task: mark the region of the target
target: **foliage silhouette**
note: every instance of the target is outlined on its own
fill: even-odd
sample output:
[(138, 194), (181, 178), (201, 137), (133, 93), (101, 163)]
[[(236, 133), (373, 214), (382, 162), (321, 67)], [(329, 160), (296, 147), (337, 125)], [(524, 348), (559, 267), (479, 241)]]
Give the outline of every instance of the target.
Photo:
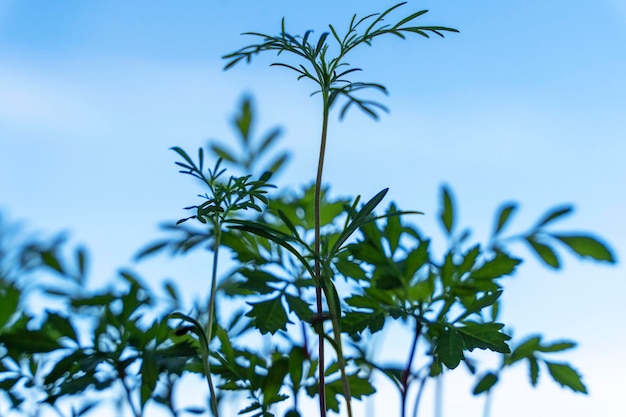
[[(572, 341), (545, 342), (542, 334), (515, 341), (498, 314), (504, 278), (515, 275), (523, 262), (514, 244), (521, 241), (550, 269), (560, 268), (560, 247), (581, 259), (612, 263), (616, 261), (609, 247), (592, 234), (554, 232), (551, 226), (572, 212), (570, 205), (552, 208), (523, 234), (505, 235), (518, 204), (504, 203), (496, 212), (493, 230), (487, 242), (472, 241), (469, 231), (459, 227), (457, 203), (449, 187), (441, 187), (439, 220), (447, 248), (440, 254), (434, 251), (434, 240), (409, 221), (421, 212), (401, 209), (393, 202), (382, 208), (387, 188), (362, 203), (360, 196), (333, 197), (322, 179), (329, 113), (340, 98), (346, 101), (338, 113), (341, 119), (353, 105), (376, 119), (383, 104), (360, 97), (364, 89), (387, 91), (381, 84), (351, 80), (358, 70), (344, 61), (349, 52), (382, 36), (439, 35), (456, 30), (438, 26), (411, 26), (426, 10), (392, 19), (404, 2), (379, 13), (352, 19), (342, 37), (333, 25), (313, 43), (310, 30), (300, 37), (286, 33), (284, 19), (278, 36), (248, 33), (261, 41), (225, 56), (227, 69), (264, 52), (276, 52), (282, 60), (272, 65), (288, 68), (317, 85), (322, 115), (318, 168), (313, 185), (295, 190), (271, 186), (269, 179), (286, 166), (287, 151), (272, 152), (281, 131), (274, 128), (257, 140), (253, 134), (256, 115), (250, 98), (243, 99), (233, 121), (238, 149), (213, 141), (194, 158), (180, 147), (171, 148), (179, 159), (175, 164), (204, 188), (199, 202), (186, 208), (192, 215), (164, 226), (165, 237), (138, 251), (137, 260), (167, 252), (176, 256), (200, 249), (211, 252), (207, 301), (198, 299), (193, 307), (183, 305), (177, 285), (166, 281), (159, 293), (149, 288), (134, 272), (124, 269), (108, 287), (94, 290), (87, 286), (89, 257), (85, 248), (69, 248), (63, 238), (29, 241), (15, 245), (0, 239), (0, 387), (7, 400), (1, 412), (38, 416), (38, 408), (46, 407), (60, 415), (82, 416), (100, 408), (113, 398), (120, 414), (149, 415), (150, 407), (158, 405), (174, 417), (190, 414), (220, 415), (223, 400), (231, 394), (246, 401), (238, 414), (257, 417), (302, 415), (301, 396), (318, 397), (321, 417), (329, 411), (352, 413), (351, 401), (375, 394), (374, 375), (386, 376), (399, 391), (401, 416), (417, 415), (425, 384), (462, 364), (478, 376), (472, 392), (489, 398), (503, 371), (518, 363), (528, 362), (531, 385), (536, 385), (542, 365), (557, 383), (579, 393), (588, 392), (577, 369), (551, 357), (576, 346)], [(388, 363), (372, 360), (372, 340), (384, 336), (391, 322), (400, 322), (410, 335), (411, 345), (403, 362)], [(210, 393), (205, 405), (179, 407), (175, 389), (187, 373), (204, 377)], [(479, 369), (471, 355), (476, 349), (490, 351), (502, 359), (497, 369)], [(47, 295), (41, 314), (28, 311), (34, 279), (42, 276), (36, 287)], [(233, 269), (220, 278), (218, 266), (228, 252)], [(234, 313), (220, 305), (237, 305)]]

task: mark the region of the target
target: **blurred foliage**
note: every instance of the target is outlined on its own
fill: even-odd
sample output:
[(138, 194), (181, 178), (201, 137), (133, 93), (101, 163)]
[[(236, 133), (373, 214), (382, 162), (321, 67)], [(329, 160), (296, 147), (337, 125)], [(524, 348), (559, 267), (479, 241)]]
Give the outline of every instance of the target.
[[(352, 397), (357, 399), (376, 393), (371, 378), (376, 373), (386, 376), (399, 390), (405, 410), (412, 387), (422, 388), (426, 381), (463, 363), (478, 377), (472, 393), (478, 395), (491, 393), (504, 370), (519, 363), (528, 364), (530, 383), (536, 386), (542, 365), (556, 382), (576, 392), (587, 392), (578, 370), (552, 356), (576, 346), (572, 341), (545, 342), (541, 334), (511, 343), (509, 327), (497, 320), (504, 278), (514, 275), (522, 263), (521, 256), (513, 252), (514, 242), (524, 242), (548, 268), (559, 268), (564, 249), (582, 259), (613, 263), (615, 259), (609, 248), (592, 234), (553, 232), (550, 227), (572, 211), (571, 207), (552, 208), (524, 233), (505, 236), (518, 205), (508, 203), (497, 209), (492, 233), (487, 243), (471, 242), (469, 230), (459, 229), (457, 204), (449, 187), (441, 188), (439, 219), (448, 248), (440, 255), (433, 253), (432, 238), (425, 236), (393, 202), (376, 215), (384, 192), (362, 205), (355, 199), (323, 195), (322, 250), (325, 279), (332, 282), (340, 312), (341, 333), (351, 348), (346, 358)], [(3, 223), (0, 268), (0, 387), (5, 398), (2, 415), (11, 410), (19, 415), (37, 415), (37, 408), (50, 407), (60, 415), (83, 416), (110, 402), (110, 397), (89, 395), (98, 392), (113, 392), (116, 405), (136, 416), (145, 415), (149, 404), (158, 405), (173, 416), (210, 413), (211, 406), (178, 408), (173, 394), (175, 385), (188, 373), (206, 374), (202, 362), (203, 341), (209, 313), (197, 303), (193, 314), (161, 315), (163, 302), (175, 310), (182, 310), (180, 291), (173, 282), (165, 282), (159, 297), (132, 271), (122, 270), (108, 288), (94, 290), (87, 288), (89, 257), (84, 247), (70, 248), (63, 237), (10, 243), (11, 226)], [(225, 392), (241, 394), (248, 400), (242, 415), (274, 416), (276, 404), (290, 400), (285, 416), (303, 415), (297, 398), (302, 395), (315, 396), (318, 388), (314, 336), (321, 332), (331, 344), (329, 318), (314, 314), (313, 254), (311, 248), (313, 223), (310, 210), (313, 188), (308, 186), (300, 191), (282, 190), (266, 197), (267, 205), (260, 211), (236, 211), (226, 220), (221, 242), (236, 267), (220, 279), (217, 290), (223, 300), (247, 307), (231, 316), (218, 315), (205, 347), (221, 400)], [(167, 251), (174, 255), (211, 247), (214, 231), (211, 221), (165, 226), (166, 237), (139, 252), (139, 259)], [(405, 362), (381, 363), (371, 360), (372, 339), (383, 336), (391, 321), (402, 322), (413, 342)], [(328, 410), (340, 410), (342, 388), (336, 360), (326, 366)], [(471, 355), (474, 350), (488, 350), (501, 357), (501, 365), (495, 369), (478, 369)], [(29, 295), (36, 289), (47, 295), (51, 308), (40, 305), (42, 313), (29, 313)], [(263, 335), (263, 346), (246, 342), (255, 333)], [(202, 211), (196, 206), (196, 219), (225, 211)], [(242, 197), (257, 192), (242, 186)], [(250, 112), (250, 101), (243, 102)]]
[[(524, 261), (516, 249), (521, 241), (547, 268), (558, 269), (565, 250), (579, 259), (615, 263), (615, 257), (609, 247), (593, 234), (555, 231), (552, 226), (573, 211), (570, 206), (553, 207), (523, 233), (507, 234), (518, 205), (507, 202), (496, 211), (493, 230), (487, 242), (474, 241), (470, 232), (458, 225), (458, 207), (450, 187), (441, 187), (439, 217), (445, 250), (410, 220), (422, 213), (400, 209), (395, 203), (383, 204), (386, 188), (364, 202), (358, 196), (335, 197), (320, 183), (297, 190), (273, 187), (268, 180), (284, 168), (289, 153), (273, 150), (282, 131), (274, 128), (257, 139), (254, 133), (256, 115), (250, 98), (244, 98), (233, 120), (236, 147), (213, 140), (194, 157), (176, 146), (177, 166), (204, 188), (199, 203), (186, 207), (192, 215), (163, 226), (165, 236), (138, 251), (137, 260), (165, 253), (179, 255), (199, 250), (212, 252), (209, 298), (197, 297), (194, 306), (183, 305), (180, 288), (170, 280), (156, 293), (132, 270), (121, 270), (107, 287), (89, 287), (89, 253), (82, 247), (72, 248), (64, 238), (10, 240), (16, 233), (9, 224), (0, 223), (0, 415), (38, 416), (46, 408), (60, 416), (83, 416), (110, 406), (135, 417), (150, 415), (151, 407), (158, 407), (175, 417), (187, 415), (218, 415), (224, 399), (244, 404), (238, 414), (255, 417), (304, 415), (300, 397), (325, 397), (325, 409), (337, 412), (344, 406), (350, 415), (350, 400), (375, 395), (374, 375), (387, 377), (401, 394), (401, 416), (417, 415), (425, 383), (463, 365), (476, 377), (473, 394), (490, 396), (505, 370), (519, 363), (528, 363), (530, 384), (536, 386), (542, 368), (559, 384), (576, 392), (587, 393), (579, 371), (557, 357), (577, 344), (568, 340), (546, 342), (541, 334), (512, 340), (510, 323), (502, 323), (498, 316), (505, 278), (515, 275)], [(353, 104), (373, 117), (383, 105), (353, 95), (366, 88), (386, 91), (383, 85), (346, 80), (347, 75), (359, 70), (346, 64), (345, 57), (357, 45), (368, 45), (380, 35), (438, 35), (455, 30), (437, 26), (410, 26), (424, 11), (413, 13), (391, 25), (384, 22), (402, 3), (381, 13), (353, 19), (343, 37), (332, 27), (311, 44), (309, 30), (303, 37), (288, 35), (283, 24), (279, 36), (250, 33), (262, 41), (226, 56), (229, 67), (267, 51), (296, 55), (307, 64), (278, 63), (317, 83), (324, 98), (324, 121), (337, 97), (346, 100), (340, 116)], [(410, 341), (405, 357), (386, 363), (372, 359), (375, 341), (385, 336), (392, 322), (400, 323)], [(210, 396), (189, 407), (174, 392), (180, 381), (192, 373), (207, 379)], [(476, 350), (489, 351), (501, 360), (496, 368), (481, 367), (472, 357)], [(227, 252), (234, 269), (219, 277), (217, 266)], [(319, 353), (325, 343), (334, 349), (326, 356)]]

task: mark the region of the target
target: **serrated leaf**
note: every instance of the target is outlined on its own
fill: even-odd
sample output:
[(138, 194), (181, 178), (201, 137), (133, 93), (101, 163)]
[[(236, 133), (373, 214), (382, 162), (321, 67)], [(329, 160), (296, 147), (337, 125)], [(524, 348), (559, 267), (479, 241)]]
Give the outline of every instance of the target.
[(506, 275), (512, 274), (517, 266), (521, 263), (520, 259), (513, 258), (502, 252), (498, 251), (495, 257), (491, 260), (486, 262), (471, 273), (471, 277), (478, 279), (492, 279), (499, 278)]
[(512, 364), (522, 359), (527, 358), (533, 358), (535, 353), (540, 347), (541, 336), (535, 336), (526, 340), (520, 344), (515, 348), (511, 354), (505, 361), (506, 364)]
[(498, 291), (487, 292), (480, 298), (475, 299), (473, 302), (466, 307), (466, 310), (461, 317), (463, 318), (467, 317), (472, 314), (480, 312), (485, 307), (493, 305), (498, 299), (502, 294), (503, 290), (496, 290)]
[(280, 330), (286, 330), (287, 323), (290, 323), (281, 301), (282, 296), (279, 294), (277, 297), (264, 301), (254, 303), (248, 302), (246, 303), (252, 307), (252, 310), (245, 315), (254, 319), (255, 325), (259, 330), (263, 334), (269, 333), (273, 334)]
[(342, 318), (342, 331), (352, 336), (360, 333), (368, 329), (372, 334), (382, 329), (385, 321), (385, 315), (381, 312), (365, 312), (354, 311), (348, 312)]
[(563, 363), (557, 363), (545, 361), (545, 362), (548, 367), (549, 372), (553, 379), (562, 386), (567, 387), (576, 392), (587, 393), (587, 390), (581, 379), (581, 375), (573, 368), (569, 364)]
[(473, 395), (477, 395), (481, 393), (490, 391), (493, 386), (498, 382), (498, 376), (491, 371), (483, 376), (475, 386), (473, 390)]
[(445, 329), (439, 337), (435, 350), (438, 360), (451, 370), (457, 367), (463, 358), (464, 342), (462, 336), (454, 329)]
[(238, 287), (264, 295), (272, 293), (277, 290), (269, 284), (281, 283), (281, 280), (269, 273), (262, 270), (255, 269), (241, 268), (238, 273), (247, 278), (243, 281), (238, 283)]
[(427, 240), (420, 242), (419, 246), (409, 252), (406, 257), (403, 263), (403, 273), (408, 280), (423, 266), (429, 262), (429, 252), (428, 252), (430, 241)]
[(551, 235), (573, 250), (578, 255), (584, 258), (590, 258), (595, 260), (608, 262), (610, 263), (614, 263), (615, 259), (609, 248), (603, 243), (596, 238), (588, 235)]
[(506, 343), (511, 337), (501, 331), (504, 325), (499, 323), (480, 323), (469, 321), (465, 321), (463, 327), (456, 327), (456, 330), (461, 334), (465, 348), (471, 351), (475, 348), (486, 349), (501, 353), (510, 353), (510, 348)]
[(441, 191), (441, 196), (442, 200), (441, 204), (440, 219), (443, 226), (448, 235), (450, 235), (452, 231), (454, 224), (454, 217), (455, 217), (453, 201), (449, 190), (447, 186), (442, 186)]
[(363, 270), (356, 262), (351, 261), (344, 258), (339, 258), (335, 264), (335, 266), (340, 274), (345, 277), (349, 277), (358, 280), (365, 280), (366, 278), (365, 272)]
[(311, 310), (309, 304), (301, 298), (297, 297), (287, 294), (285, 294), (285, 298), (291, 312), (295, 313), (301, 320), (305, 321), (309, 321), (313, 318), (314, 314)]

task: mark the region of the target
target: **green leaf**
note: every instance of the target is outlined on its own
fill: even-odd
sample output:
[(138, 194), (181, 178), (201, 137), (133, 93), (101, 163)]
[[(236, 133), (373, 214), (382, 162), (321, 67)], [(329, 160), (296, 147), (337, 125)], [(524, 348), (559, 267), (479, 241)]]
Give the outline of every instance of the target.
[(0, 333), (0, 345), (4, 345), (8, 350), (26, 354), (45, 353), (53, 351), (62, 347), (57, 340), (50, 337), (49, 335), (42, 331), (35, 331), (22, 329), (22, 330)]
[(529, 376), (531, 384), (533, 387), (537, 385), (539, 373), (539, 368), (537, 359), (534, 357), (530, 357), (528, 358), (529, 364)]
[(502, 294), (503, 290), (498, 290), (496, 291), (488, 292), (484, 294), (481, 298), (476, 298), (472, 303), (467, 306), (466, 310), (461, 317), (461, 319), (465, 318), (472, 314), (480, 312), (485, 307), (493, 305), (498, 299)]
[[(392, 215), (392, 216), (387, 217), (387, 220), (384, 231), (384, 235), (389, 243), (392, 255), (396, 250), (400, 241), (400, 237), (402, 233), (402, 224), (399, 216)], [(392, 214), (398, 211), (393, 203), (389, 208), (387, 212), (388, 214)]]
[(337, 251), (350, 236), (359, 228), (367, 223), (375, 219), (370, 215), (376, 207), (382, 200), (388, 192), (388, 188), (385, 188), (377, 194), (365, 204), (343, 231), (335, 243), (330, 253), (331, 257), (335, 255)]
[(497, 215), (497, 219), (492, 236), (495, 237), (501, 232), (508, 222), (511, 216), (517, 208), (517, 204), (513, 203), (509, 203), (501, 206)]
[(44, 264), (59, 273), (63, 275), (65, 274), (65, 270), (56, 254), (53, 250), (49, 250), (41, 252), (41, 258)]
[[(376, 392), (375, 389), (367, 378), (362, 377), (357, 374), (348, 375), (348, 379), (352, 398), (360, 399), (364, 396), (370, 395)], [(343, 387), (341, 379), (337, 379), (327, 383), (325, 388), (327, 403), (327, 409), (339, 413), (339, 401), (338, 397), (343, 397)], [(306, 387), (307, 394), (312, 397), (318, 393), (318, 383)]]
[(552, 249), (552, 248), (535, 240), (532, 235), (526, 238), (526, 241), (534, 251), (546, 265), (556, 269), (560, 268), (559, 260), (556, 254)]
[(498, 382), (498, 375), (490, 372), (483, 376), (475, 386), (473, 390), (473, 395), (477, 395), (481, 393), (490, 391), (493, 386)]
[(296, 393), (302, 382), (302, 378), (304, 370), (304, 363), (306, 358), (308, 354), (303, 347), (297, 346), (293, 346), (289, 354), (289, 375), (293, 386)]
[(286, 330), (286, 326), (289, 322), (287, 315), (281, 302), (281, 296), (280, 293), (277, 297), (267, 300), (255, 303), (247, 302), (253, 308), (245, 315), (254, 319), (255, 327), (257, 327), (262, 334), (270, 333), (273, 334), (280, 330)]
[(450, 369), (455, 369), (463, 358), (464, 342), (462, 336), (458, 333), (456, 329), (446, 328), (439, 337), (435, 350), (438, 360)]
[(211, 143), (210, 146), (210, 150), (216, 155), (220, 158), (224, 160), (232, 163), (236, 163), (237, 161), (236, 157), (227, 149), (223, 146), (219, 144), (215, 143)]
[(480, 246), (478, 244), (474, 246), (464, 254), (462, 263), (458, 267), (458, 273), (460, 277), (469, 271), (473, 268), (480, 253)]
[(17, 311), (21, 294), (20, 290), (11, 283), (10, 283), (4, 288), (0, 289), (0, 294), (2, 301), (0, 304), (0, 330), (8, 323), (10, 319)]
[(567, 387), (576, 392), (587, 393), (587, 390), (581, 379), (581, 375), (573, 368), (569, 364), (561, 363), (557, 363), (545, 361), (545, 362), (548, 367), (549, 372), (553, 379), (562, 386)]
[(569, 341), (561, 341), (548, 345), (541, 345), (537, 350), (544, 353), (557, 352), (571, 349), (577, 346), (576, 342)]
[(429, 263), (429, 247), (430, 241), (426, 240), (420, 242), (419, 246), (409, 252), (406, 258), (403, 263), (403, 273), (408, 280), (423, 266)]
[(142, 364), (139, 373), (141, 376), (141, 408), (143, 409), (145, 405), (152, 395), (156, 385), (159, 375), (159, 369), (155, 357), (149, 352), (144, 352), (142, 359)]
[(235, 118), (235, 125), (238, 129), (241, 134), (242, 139), (245, 145), (249, 142), (249, 133), (253, 118), (253, 115), (251, 101), (250, 97), (246, 97), (242, 100), (240, 112)]
[(86, 275), (87, 264), (88, 262), (86, 249), (81, 247), (76, 250), (76, 258), (78, 269), (78, 274), (79, 282), (84, 282)]
[(478, 279), (492, 279), (499, 278), (506, 275), (512, 274), (517, 266), (521, 263), (520, 259), (513, 258), (504, 253), (505, 252), (498, 251), (493, 259), (486, 262), (471, 273), (471, 277)]
[(311, 310), (309, 304), (301, 298), (293, 296), (289, 294), (285, 294), (285, 298), (291, 312), (294, 312), (301, 320), (305, 321), (309, 321), (313, 318), (314, 314)]
[(501, 332), (504, 325), (499, 323), (480, 323), (469, 321), (465, 321), (463, 327), (456, 327), (456, 330), (461, 334), (465, 347), (470, 351), (475, 348), (486, 349), (501, 353), (510, 353), (510, 349), (506, 342), (512, 337)]
[(289, 358), (282, 356), (275, 360), (272, 364), (265, 379), (264, 380), (262, 389), (263, 391), (265, 406), (276, 402), (281, 401), (286, 397), (282, 396), (277, 396), (283, 384), (283, 381), (289, 370)]
[(610, 263), (614, 263), (615, 259), (609, 248), (603, 243), (596, 238), (588, 235), (551, 235), (560, 241), (581, 257), (585, 258), (587, 257), (595, 260), (608, 262)]
[(370, 312), (350, 311), (352, 312), (347, 312), (341, 321), (342, 325), (342, 331), (352, 336), (356, 335), (368, 329), (372, 334), (382, 329), (385, 321), (385, 316), (381, 311)]
[(527, 358), (533, 358), (535, 353), (540, 347), (541, 336), (535, 336), (526, 340), (520, 344), (515, 348), (511, 354), (505, 361), (506, 364), (512, 364), (522, 359)]
[(340, 274), (345, 277), (349, 277), (358, 280), (366, 280), (366, 275), (362, 268), (357, 263), (344, 258), (346, 257), (341, 257), (336, 261), (335, 266)]
[(269, 294), (275, 292), (277, 289), (268, 284), (274, 284), (282, 281), (270, 273), (261, 270), (255, 269), (242, 268), (237, 272), (246, 278), (244, 281), (239, 282), (238, 287), (261, 294)]
[(544, 215), (537, 223), (534, 229), (538, 229), (556, 220), (561, 217), (565, 216), (569, 214), (573, 211), (573, 207), (569, 205), (558, 207), (553, 209), (549, 212)]
[[(59, 338), (65, 336), (78, 343), (78, 337), (76, 333), (72, 324), (68, 318), (55, 313), (49, 312), (45, 323), (44, 324), (44, 330), (54, 339), (53, 335)], [(55, 330), (51, 332), (52, 328)]]
[(448, 187), (444, 185), (441, 188), (442, 203), (440, 215), (440, 219), (443, 226), (448, 235), (450, 235), (452, 231), (454, 224), (454, 217), (455, 217), (453, 201)]

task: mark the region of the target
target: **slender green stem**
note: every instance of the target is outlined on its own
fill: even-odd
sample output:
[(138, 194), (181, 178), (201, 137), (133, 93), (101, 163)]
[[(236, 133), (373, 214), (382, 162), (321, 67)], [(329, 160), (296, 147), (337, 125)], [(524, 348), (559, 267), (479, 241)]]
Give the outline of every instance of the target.
[(408, 362), (406, 367), (402, 373), (401, 384), (402, 382), (401, 391), (402, 389), (401, 406), (401, 417), (406, 417), (406, 406), (408, 393), (409, 383), (409, 379), (411, 372), (412, 365), (417, 347), (417, 343), (421, 334), (422, 328), (422, 324), (416, 317), (416, 323), (412, 345), (410, 350)]
[(419, 407), (424, 390), (426, 383), (429, 379), (428, 375), (426, 375), (421, 379), (420, 384), (416, 398), (415, 405), (413, 411), (413, 417), (418, 417), (418, 413)]
[(484, 410), (483, 415), (483, 417), (490, 417), (491, 413), (492, 396), (492, 392), (490, 389), (486, 394)]
[(212, 380), (209, 356), (209, 348), (212, 338), (212, 331), (215, 318), (215, 302), (217, 286), (217, 269), (219, 250), (221, 238), (221, 226), (217, 221), (214, 227), (214, 239), (213, 262), (210, 294), (209, 298), (208, 315), (208, 322), (206, 330), (207, 344), (207, 354), (203, 357), (205, 371), (210, 392), (211, 402), (214, 417), (219, 417), (219, 414), (216, 395), (214, 385)]
[[(326, 147), (330, 106), (328, 89), (323, 89), (323, 114), (322, 129), (314, 198), (314, 230), (315, 236), (314, 251), (315, 259), (316, 295), (317, 313), (321, 320), (323, 313), (323, 293), (321, 255), (321, 192), (324, 160)], [(337, 359), (340, 370), (348, 417), (352, 417), (351, 399), (349, 383), (347, 377), (342, 349), (340, 325), (340, 307), (329, 303), (334, 336), (334, 345), (337, 355)], [(324, 373), (325, 367), (323, 326), (321, 326), (318, 338), (319, 372), (319, 380), (320, 416), (325, 417), (326, 413), (325, 378)]]
[(436, 377), (435, 400), (434, 409), (435, 407), (434, 413), (435, 417), (443, 417), (443, 375), (444, 375), (443, 371)]
[[(327, 102), (328, 92), (323, 92), (324, 97), (323, 104), (323, 117), (321, 138), (317, 172), (315, 185), (314, 204), (314, 252), (315, 262), (314, 269), (316, 281), (316, 299), (317, 313), (321, 320), (323, 312), (323, 306), (321, 280), (321, 261), (320, 257), (321, 239), (321, 222), (320, 218), (321, 206), (321, 189), (323, 169), (327, 135), (329, 108)], [(322, 324), (320, 327), (320, 332), (318, 336), (318, 360), (320, 417), (326, 417), (325, 376), (325, 344)]]

